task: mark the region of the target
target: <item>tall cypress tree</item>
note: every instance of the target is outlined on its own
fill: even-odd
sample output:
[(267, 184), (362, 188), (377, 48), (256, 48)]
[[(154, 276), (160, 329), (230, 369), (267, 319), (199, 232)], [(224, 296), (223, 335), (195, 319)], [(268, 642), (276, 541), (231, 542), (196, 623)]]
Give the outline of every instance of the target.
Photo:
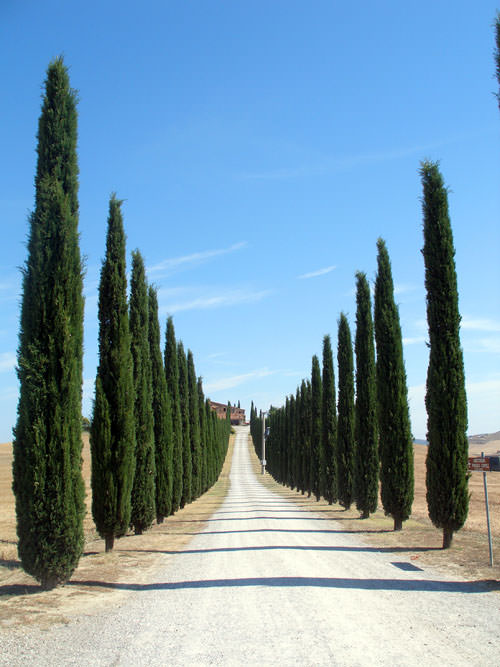
[(174, 513), (179, 509), (182, 497), (183, 475), (183, 456), (182, 423), (180, 398), (179, 389), (179, 370), (177, 350), (177, 345), (172, 317), (167, 318), (166, 333), (166, 337), (164, 359), (165, 373), (172, 409), (173, 441), (173, 460), (172, 513)]
[(407, 520), (411, 513), (414, 491), (413, 446), (409, 415), (407, 390), (399, 312), (394, 300), (394, 289), (389, 255), (384, 240), (378, 238), (378, 269), (375, 286), (374, 320), (377, 357), (376, 364), (379, 441), (381, 493), (382, 504), (386, 515), (392, 516), (394, 520), (394, 530), (401, 530), (403, 521)]
[(354, 366), (351, 333), (347, 317), (341, 312), (338, 325), (338, 418), (337, 441), (337, 468), (338, 498), (339, 502), (345, 509), (349, 509), (354, 499), (354, 452), (355, 448), (354, 429), (355, 418), (354, 397)]
[(357, 290), (356, 335), (355, 340), (356, 376), (355, 432), (356, 446), (355, 487), (356, 505), (361, 514), (361, 518), (368, 518), (369, 514), (377, 509), (378, 493), (379, 462), (377, 440), (377, 412), (375, 358), (373, 324), (371, 310), (370, 288), (365, 274), (359, 271), (356, 275), (357, 283)]
[(170, 397), (168, 392), (160, 346), (160, 329), (158, 315), (158, 306), (157, 291), (153, 286), (149, 286), (149, 347), (152, 371), (152, 391), (153, 399), (152, 403), (154, 422), (155, 464), (155, 502), (157, 523), (163, 523), (164, 517), (171, 515), (172, 503), (173, 470), (172, 472), (173, 444), (172, 413)]
[(337, 501), (337, 453), (336, 449), (337, 431), (337, 420), (335, 398), (335, 386), (333, 358), (330, 335), (325, 335), (323, 342), (322, 407), (322, 422), (323, 476), (322, 493), (325, 499), (331, 504)]
[(181, 502), (180, 507), (182, 508), (192, 501), (192, 462), (189, 415), (189, 392), (188, 379), (187, 360), (182, 341), (179, 341), (177, 348), (178, 357), (179, 379), (179, 389), (180, 405), (182, 425), (182, 436), (183, 450), (182, 454), (183, 468), (183, 484)]
[(447, 191), (437, 163), (423, 162), (421, 168), (423, 195), (425, 284), (427, 292), (427, 314), (430, 349), (426, 394), (428, 451), (426, 465), (427, 499), (429, 515), (435, 526), (443, 529), (443, 548), (448, 548), (451, 544), (454, 532), (462, 527), (467, 517), (469, 500), (467, 464), (468, 450), (467, 431), (467, 410), (463, 359), (459, 333), (460, 321), (453, 239), (448, 210)]
[(90, 438), (92, 465), (92, 513), (98, 533), (105, 541), (105, 548), (108, 552), (113, 548), (114, 538), (123, 535), (129, 527), (131, 512), (131, 493), (135, 467), (134, 393), (132, 371), (127, 294), (125, 237), (120, 202), (114, 194), (110, 199), (105, 259), (102, 266), (99, 290), (99, 364), (97, 372), (94, 407)]
[(215, 446), (214, 423), (217, 418), (214, 411), (211, 407), (210, 399), (206, 399), (205, 404), (206, 421), (207, 443), (207, 458), (208, 464), (207, 469), (208, 487), (212, 486), (215, 481), (216, 471), (215, 450)]
[(48, 590), (68, 580), (78, 563), (83, 547), (84, 486), (81, 471), (81, 413), (83, 322), (82, 267), (78, 235), (77, 94), (71, 89), (67, 69), (59, 57), (48, 66), (42, 109), (38, 127), (37, 168), (35, 180), (35, 208), (30, 217), (28, 256), (23, 271), (23, 286), (18, 355), (18, 373), (20, 388), (17, 423), (14, 432), (13, 489), (16, 499), (18, 550), (23, 568)]
[(311, 458), (312, 412), (312, 393), (311, 382), (308, 380), (303, 380), (301, 387), (303, 394), (302, 412), (303, 428), (303, 456), (302, 460), (303, 468), (303, 479), (304, 489), (310, 498), (312, 491), (311, 466), (310, 462)]
[(148, 294), (143, 257), (135, 250), (132, 254), (132, 264), (130, 310), (131, 347), (133, 362), (133, 375), (135, 394), (135, 418), (136, 448), (135, 452), (136, 464), (132, 493), (132, 502), (131, 523), (136, 534), (140, 534), (151, 526), (155, 516), (155, 466), (153, 401), (151, 360), (148, 335), (149, 331)]
[(202, 463), (201, 456), (200, 423), (199, 397), (198, 392), (197, 380), (192, 351), (188, 350), (187, 360), (188, 380), (189, 410), (190, 437), (191, 447), (192, 473), (192, 500), (198, 498), (202, 492)]
[(318, 357), (315, 354), (312, 359), (311, 382), (311, 454), (309, 462), (310, 468), (311, 490), (315, 497), (318, 502), (321, 496), (321, 471), (323, 466), (322, 445), (322, 426), (321, 422), (322, 400), (321, 373)]
[(208, 445), (207, 424), (205, 406), (205, 401), (201, 377), (199, 377), (197, 381), (199, 418), (200, 420), (200, 445), (201, 467), (201, 493), (204, 493), (208, 488)]

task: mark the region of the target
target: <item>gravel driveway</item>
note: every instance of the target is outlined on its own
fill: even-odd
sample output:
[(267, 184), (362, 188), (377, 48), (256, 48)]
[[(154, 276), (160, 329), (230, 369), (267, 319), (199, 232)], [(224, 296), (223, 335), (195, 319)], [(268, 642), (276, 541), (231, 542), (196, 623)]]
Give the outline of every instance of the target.
[(378, 551), (363, 544), (355, 535), (342, 533), (342, 522), (322, 519), (264, 488), (252, 472), (247, 445), (248, 427), (238, 427), (232, 466), (230, 491), (224, 503), (183, 551), (171, 556), (150, 584), (125, 585), (134, 591), (119, 608), (44, 631), (28, 630), (24, 637), (14, 634), (0, 637), (0, 665), (276, 665), (499, 665), (500, 595), (478, 585), (450, 579), (427, 569), (421, 570), (396, 553)]

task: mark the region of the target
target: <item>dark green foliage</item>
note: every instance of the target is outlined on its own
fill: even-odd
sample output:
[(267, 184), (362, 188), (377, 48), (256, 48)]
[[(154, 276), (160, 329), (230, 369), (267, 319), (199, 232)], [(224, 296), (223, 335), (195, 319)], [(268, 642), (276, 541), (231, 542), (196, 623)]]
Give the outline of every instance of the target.
[(311, 466), (310, 467), (311, 452), (312, 400), (311, 384), (309, 380), (303, 380), (301, 384), (301, 428), (302, 454), (301, 458), (302, 470), (301, 469), (302, 480), (301, 491), (310, 497), (312, 493)]
[(330, 335), (325, 335), (323, 342), (323, 362), (322, 385), (322, 448), (323, 454), (322, 477), (322, 495), (331, 504), (337, 501), (337, 453), (336, 449), (337, 431), (337, 421), (335, 395), (335, 386), (333, 358)]
[(349, 509), (354, 499), (354, 451), (355, 447), (354, 432), (355, 413), (354, 404), (354, 368), (351, 333), (347, 318), (341, 313), (338, 326), (338, 419), (337, 442), (337, 470), (338, 498), (339, 502), (345, 509)]
[(92, 464), (92, 512), (97, 531), (106, 543), (106, 551), (112, 550), (115, 537), (123, 535), (129, 527), (131, 512), (131, 494), (135, 464), (134, 390), (133, 386), (127, 293), (125, 238), (120, 202), (114, 195), (110, 198), (105, 260), (102, 265), (99, 289), (99, 364), (97, 372), (95, 398), (90, 440)]
[(208, 444), (207, 421), (205, 402), (201, 377), (199, 377), (197, 382), (198, 398), (198, 405), (200, 425), (200, 446), (201, 468), (201, 493), (204, 493), (208, 488)]
[(180, 506), (181, 508), (192, 501), (192, 462), (190, 432), (189, 411), (189, 396), (188, 377), (187, 360), (182, 342), (181, 340), (178, 344), (179, 391), (179, 395), (182, 426), (182, 436), (183, 450), (182, 454), (183, 470), (183, 484), (181, 501)]
[(206, 423), (206, 434), (207, 439), (206, 443), (207, 447), (207, 469), (208, 487), (212, 486), (215, 481), (217, 476), (216, 459), (215, 423), (214, 415), (215, 415), (214, 411), (211, 407), (210, 400), (206, 399), (205, 405)]
[(166, 332), (166, 338), (164, 360), (166, 380), (172, 408), (173, 440), (173, 476), (172, 499), (172, 513), (176, 512), (180, 506), (182, 496), (183, 476), (183, 456), (182, 423), (180, 398), (179, 389), (179, 372), (178, 363), (177, 346), (174, 327), (172, 318), (170, 316), (167, 321)]
[(355, 351), (356, 363), (355, 440), (356, 438), (355, 491), (356, 505), (363, 518), (367, 518), (371, 512), (376, 511), (378, 498), (378, 475), (379, 465), (377, 441), (377, 412), (375, 359), (373, 325), (371, 310), (370, 288), (365, 274), (359, 271), (356, 275), (357, 283), (357, 297)]
[(18, 549), (22, 567), (48, 589), (68, 580), (78, 563), (83, 547), (84, 486), (81, 471), (81, 406), (83, 327), (82, 267), (78, 236), (78, 187), (76, 94), (70, 87), (67, 69), (60, 58), (49, 64), (38, 132), (35, 208), (30, 217), (28, 256), (23, 271), (23, 290), (18, 355), (18, 374), (20, 385), (17, 422), (14, 433), (13, 489), (16, 499)]
[(375, 300), (374, 317), (377, 359), (376, 363), (378, 414), (381, 496), (385, 514), (393, 517), (395, 530), (401, 529), (402, 523), (410, 517), (414, 493), (413, 447), (409, 414), (407, 394), (406, 374), (404, 366), (402, 340), (399, 312), (394, 300), (394, 289), (390, 261), (385, 242), (378, 238), (378, 269), (375, 287)]
[(158, 302), (156, 289), (150, 285), (149, 290), (149, 344), (152, 372), (152, 385), (153, 399), (152, 403), (154, 422), (155, 461), (155, 502), (157, 523), (161, 523), (163, 519), (171, 514), (172, 508), (173, 466), (173, 433), (171, 400), (168, 392), (160, 345), (160, 329), (158, 315)]
[(294, 449), (293, 466), (293, 486), (297, 491), (301, 490), (302, 479), (301, 468), (301, 460), (303, 449), (301, 437), (301, 431), (302, 427), (301, 418), (301, 410), (302, 406), (301, 401), (301, 391), (300, 387), (297, 387), (295, 397), (294, 412), (293, 416), (294, 420), (293, 428), (295, 445)]
[(311, 453), (309, 462), (310, 468), (311, 491), (319, 502), (321, 495), (321, 471), (323, 466), (322, 445), (322, 426), (321, 422), (322, 406), (322, 392), (320, 367), (318, 358), (315, 354), (312, 359), (311, 384)]
[(189, 429), (191, 448), (192, 474), (192, 500), (198, 498), (202, 492), (202, 465), (201, 448), (200, 419), (199, 398), (197, 382), (192, 351), (188, 350), (187, 362), (188, 380), (189, 408)]
[(261, 416), (258, 416), (257, 411), (252, 402), (251, 416), (250, 419), (250, 431), (252, 439), (257, 456), (259, 460), (262, 460), (262, 423)]
[(428, 420), (427, 487), (427, 499), (429, 515), (435, 526), (443, 529), (443, 549), (450, 546), (454, 532), (462, 527), (467, 517), (469, 500), (467, 467), (468, 443), (466, 435), (467, 425), (467, 411), (463, 359), (459, 331), (460, 321), (453, 239), (448, 210), (447, 191), (437, 164), (430, 162), (423, 162), (421, 168), (423, 195), (425, 283), (427, 293), (427, 311), (430, 351), (427, 379), (426, 404)]
[(150, 527), (155, 517), (155, 461), (152, 374), (149, 340), (148, 292), (143, 259), (138, 251), (133, 251), (132, 256), (132, 266), (130, 308), (130, 325), (135, 401), (134, 413), (135, 417), (136, 447), (135, 453), (136, 465), (132, 493), (132, 502), (131, 523), (136, 534), (141, 534)]

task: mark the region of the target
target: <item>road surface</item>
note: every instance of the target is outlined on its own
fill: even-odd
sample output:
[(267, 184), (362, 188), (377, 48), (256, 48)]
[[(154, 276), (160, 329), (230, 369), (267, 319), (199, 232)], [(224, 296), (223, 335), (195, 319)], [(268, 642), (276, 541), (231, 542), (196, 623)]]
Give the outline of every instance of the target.
[(119, 608), (41, 633), (29, 631), (23, 639), (0, 648), (0, 664), (73, 665), (333, 665), (442, 665), (499, 665), (500, 594), (478, 586), (414, 567), (411, 561), (397, 553), (380, 552), (362, 543), (355, 535), (342, 532), (342, 523), (320, 518), (265, 488), (252, 471), (247, 443), (248, 427), (238, 427), (233, 459), (230, 490), (222, 506), (184, 549), (169, 560), (150, 584), (125, 585), (134, 591)]

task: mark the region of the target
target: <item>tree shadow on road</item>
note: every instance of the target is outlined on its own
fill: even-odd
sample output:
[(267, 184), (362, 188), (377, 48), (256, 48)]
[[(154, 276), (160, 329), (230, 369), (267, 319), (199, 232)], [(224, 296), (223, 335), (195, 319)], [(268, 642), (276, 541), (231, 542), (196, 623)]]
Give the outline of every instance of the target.
[(251, 533), (263, 533), (267, 532), (278, 533), (288, 533), (307, 534), (311, 533), (320, 534), (351, 534), (384, 533), (393, 533), (393, 529), (381, 529), (359, 530), (345, 530), (323, 529), (291, 529), (269, 528), (262, 528), (258, 529), (238, 530), (207, 531), (183, 533), (181, 534), (192, 535), (211, 535), (228, 534)]
[(331, 552), (354, 552), (377, 553), (388, 553), (425, 552), (443, 549), (440, 547), (380, 547), (356, 546), (331, 546), (313, 545), (309, 546), (299, 545), (266, 545), (264, 546), (224, 547), (200, 549), (171, 550), (139, 549), (130, 551), (132, 552), (162, 553), (168, 555), (179, 555), (200, 554), (230, 552), (261, 551), (287, 550), (296, 551)]
[(448, 581), (417, 579), (412, 580), (400, 579), (364, 579), (342, 578), (304, 577), (257, 577), (255, 578), (237, 578), (198, 580), (145, 584), (123, 583), (108, 583), (100, 581), (72, 581), (67, 585), (106, 587), (114, 589), (136, 591), (229, 588), (256, 587), (268, 588), (277, 587), (300, 588), (313, 588), (398, 591), (405, 592), (480, 593), (486, 593), (500, 590), (500, 582), (491, 580), (474, 581), (470, 582), (462, 581)]

